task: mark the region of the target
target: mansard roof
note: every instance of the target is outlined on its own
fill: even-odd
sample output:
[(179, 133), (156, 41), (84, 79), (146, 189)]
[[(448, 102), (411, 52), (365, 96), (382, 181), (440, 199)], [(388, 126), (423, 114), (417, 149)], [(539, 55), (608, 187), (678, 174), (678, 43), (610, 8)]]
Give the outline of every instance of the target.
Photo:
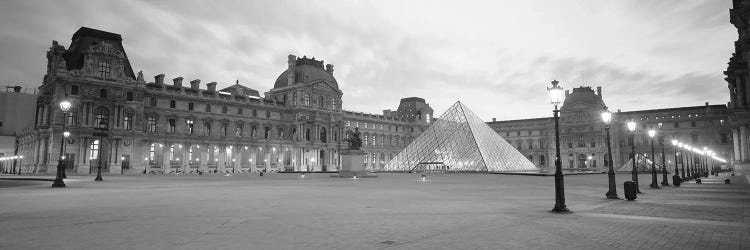
[(110, 44), (125, 55), (126, 61), (125, 70), (125, 74), (135, 80), (136, 78), (128, 59), (122, 44), (122, 39), (121, 35), (113, 33), (86, 27), (82, 27), (76, 32), (75, 32), (71, 40), (71, 44), (65, 56), (68, 71), (69, 70), (83, 69), (84, 65), (84, 54), (86, 50), (95, 45), (105, 42)]

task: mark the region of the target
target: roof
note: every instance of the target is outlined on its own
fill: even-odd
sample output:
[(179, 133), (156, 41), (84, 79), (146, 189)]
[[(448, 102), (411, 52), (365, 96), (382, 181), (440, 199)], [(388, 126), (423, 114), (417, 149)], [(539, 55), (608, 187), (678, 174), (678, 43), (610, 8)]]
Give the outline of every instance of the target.
[(100, 30), (93, 29), (86, 27), (82, 27), (74, 33), (71, 39), (71, 44), (65, 56), (67, 66), (67, 70), (82, 69), (84, 62), (83, 54), (91, 46), (104, 42), (111, 43), (113, 46), (124, 54), (126, 58), (125, 74), (135, 80), (136, 78), (128, 59), (122, 44), (122, 39), (121, 35)]
[(329, 84), (335, 88), (339, 89), (337, 82), (331, 73), (328, 73), (323, 67), (323, 61), (318, 61), (313, 58), (311, 59), (305, 57), (296, 59), (294, 67), (286, 70), (278, 77), (274, 85), (274, 88), (279, 88), (289, 86), (288, 82), (288, 78), (290, 74), (294, 73), (295, 83), (308, 83), (321, 80)]
[(260, 96), (258, 91), (254, 89), (241, 85), (240, 85), (238, 81), (237, 81), (235, 85), (230, 86), (220, 90), (222, 92), (226, 92), (235, 94), (240, 95), (253, 96), (258, 97)]
[(591, 87), (579, 87), (573, 89), (571, 93), (566, 96), (562, 107), (568, 106), (569, 107), (577, 104), (596, 105), (600, 105), (606, 107), (601, 97), (602, 96), (597, 95)]

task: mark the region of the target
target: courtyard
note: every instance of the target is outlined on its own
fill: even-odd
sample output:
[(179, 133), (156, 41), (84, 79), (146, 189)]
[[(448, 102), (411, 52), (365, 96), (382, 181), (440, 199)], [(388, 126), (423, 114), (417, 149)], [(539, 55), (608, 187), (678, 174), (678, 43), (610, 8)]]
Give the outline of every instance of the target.
[[(369, 249), (711, 249), (746, 249), (750, 244), (750, 186), (745, 175), (731, 176), (727, 173), (704, 180), (703, 184), (685, 183), (680, 187), (667, 187), (656, 190), (649, 189), (650, 175), (643, 173), (640, 177), (642, 194), (634, 201), (604, 199), (607, 182), (606, 174), (565, 176), (566, 200), (573, 214), (554, 214), (548, 212), (554, 204), (553, 177), (485, 174), (461, 174), (427, 175), (427, 181), (420, 181), (419, 174), (379, 174), (379, 178), (365, 179), (330, 178), (330, 174), (308, 174), (303, 178), (297, 173), (256, 175), (144, 175), (104, 176), (105, 182), (93, 182), (93, 176), (71, 176), (66, 180), (67, 188), (51, 189), (49, 181), (25, 181), (23, 185), (6, 185), (0, 192), (0, 249)], [(622, 183), (630, 175), (618, 174), (618, 192), (622, 199)], [(729, 185), (722, 183), (727, 177), (733, 182)], [(22, 181), (0, 180), (5, 183)]]

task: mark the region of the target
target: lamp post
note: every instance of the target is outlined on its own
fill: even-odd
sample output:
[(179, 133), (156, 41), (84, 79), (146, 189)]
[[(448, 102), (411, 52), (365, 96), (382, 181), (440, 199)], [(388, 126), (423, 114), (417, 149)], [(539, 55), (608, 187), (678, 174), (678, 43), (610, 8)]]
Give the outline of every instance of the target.
[(107, 117), (103, 117), (98, 125), (100, 125), (94, 129), (99, 130), (99, 136), (100, 138), (98, 147), (97, 166), (97, 175), (95, 179), (95, 181), (103, 181), (102, 174), (101, 176), (102, 161), (101, 156), (103, 148), (103, 141), (104, 133), (107, 129), (108, 123)]
[(554, 107), (553, 111), (555, 124), (555, 143), (556, 147), (555, 164), (555, 168), (556, 168), (554, 176), (555, 180), (555, 205), (552, 210), (552, 212), (559, 213), (566, 213), (570, 212), (565, 204), (564, 189), (564, 176), (561, 170), (560, 148), (559, 133), (559, 126), (558, 105), (561, 104), (565, 97), (562, 87), (560, 87), (558, 81), (555, 80), (551, 82), (552, 86), (547, 88), (551, 103)]
[[(67, 178), (66, 171), (66, 167), (67, 166), (63, 165), (62, 172), (62, 177), (63, 179)], [(68, 140), (66, 139), (72, 134), (68, 131), (64, 131), (63, 134), (63, 135), (64, 140)], [(64, 155), (66, 151), (66, 143), (63, 143), (62, 147), (63, 149), (63, 157), (62, 155), (63, 160), (67, 160), (65, 155), (64, 157)]]
[[(63, 148), (65, 140), (64, 136), (61, 136), (60, 154), (57, 167), (56, 177), (52, 185), (53, 188), (61, 188), (66, 186), (63, 180), (63, 173), (62, 173), (64, 166), (64, 159), (63, 152), (64, 154)], [(64, 100), (59, 103), (59, 105), (63, 113), (63, 122), (62, 131), (65, 131), (65, 119), (69, 110), (72, 105), (70, 101)], [(61, 131), (61, 135), (64, 133)]]
[(656, 135), (656, 131), (652, 129), (651, 129), (647, 131), (650, 138), (651, 148), (651, 158), (652, 182), (649, 186), (654, 189), (659, 189), (660, 187), (659, 188), (656, 172), (655, 166), (655, 162), (654, 143), (654, 136)]
[(615, 173), (613, 169), (613, 164), (612, 159), (610, 135), (609, 127), (612, 117), (612, 113), (607, 110), (605, 110), (601, 115), (603, 122), (605, 123), (606, 139), (608, 153), (607, 160), (609, 164), (608, 178), (609, 184), (609, 189), (606, 195), (607, 199), (620, 199), (617, 195)]
[(635, 134), (636, 122), (632, 120), (627, 122), (627, 127), (628, 129), (631, 133), (632, 149), (632, 156), (633, 154), (632, 163), (632, 179), (635, 183), (636, 187), (636, 192), (638, 193), (642, 193), (639, 188), (638, 173), (637, 167), (636, 164), (637, 159), (635, 151)]
[(659, 140), (661, 147), (662, 170), (663, 180), (661, 184), (663, 185), (661, 186), (670, 186), (670, 185), (667, 178), (668, 178), (668, 173), (666, 165), (664, 145), (663, 136), (662, 139)]
[(679, 142), (676, 140), (672, 140), (671, 142), (673, 146), (674, 150), (674, 162), (675, 166), (674, 166), (673, 185), (674, 183), (676, 187), (677, 186), (681, 183), (678, 183), (680, 179), (679, 178), (678, 160), (678, 155), (677, 150)]

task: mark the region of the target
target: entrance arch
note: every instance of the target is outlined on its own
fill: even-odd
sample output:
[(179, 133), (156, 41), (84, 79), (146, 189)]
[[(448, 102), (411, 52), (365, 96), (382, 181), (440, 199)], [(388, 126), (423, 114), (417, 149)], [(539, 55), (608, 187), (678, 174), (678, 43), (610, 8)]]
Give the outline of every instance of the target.
[(587, 166), (586, 167), (587, 156), (584, 154), (578, 154), (577, 159), (578, 164), (577, 165), (578, 168), (586, 168)]
[(326, 154), (325, 150), (322, 150), (321, 148), (319, 156), (320, 159), (321, 171), (327, 171), (327, 167)]

